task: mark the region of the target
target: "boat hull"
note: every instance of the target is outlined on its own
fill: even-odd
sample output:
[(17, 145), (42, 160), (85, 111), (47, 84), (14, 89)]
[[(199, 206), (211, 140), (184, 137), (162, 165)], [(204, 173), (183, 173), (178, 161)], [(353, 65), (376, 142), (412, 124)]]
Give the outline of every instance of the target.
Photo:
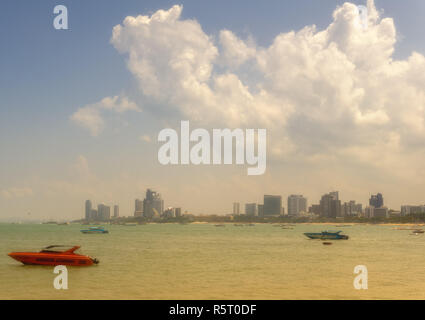
[(330, 240), (347, 240), (350, 238), (346, 235), (337, 234), (329, 233), (304, 233), (304, 235), (311, 239)]
[(82, 233), (87, 234), (103, 234), (110, 233), (106, 230), (95, 230), (97, 231), (93, 230), (81, 230)]
[(12, 258), (26, 265), (44, 265), (55, 266), (59, 265), (76, 266), (90, 266), (94, 264), (94, 260), (87, 256), (80, 255), (74, 254), (53, 254), (39, 253), (17, 252), (14, 252), (7, 254)]

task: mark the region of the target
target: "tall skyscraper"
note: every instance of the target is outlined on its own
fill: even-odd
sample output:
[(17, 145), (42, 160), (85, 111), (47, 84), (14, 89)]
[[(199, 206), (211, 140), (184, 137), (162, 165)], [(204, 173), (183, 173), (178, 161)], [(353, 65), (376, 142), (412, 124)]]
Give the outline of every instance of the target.
[(119, 207), (118, 205), (114, 205), (114, 214), (113, 216), (114, 218), (118, 218), (119, 216)]
[(99, 220), (98, 217), (98, 210), (94, 209), (92, 209), (91, 212), (90, 216), (90, 220)]
[(248, 216), (257, 216), (258, 214), (257, 208), (257, 204), (255, 203), (248, 203), (246, 204), (245, 205), (245, 214)]
[(362, 212), (362, 204), (358, 204), (353, 200), (344, 203), (341, 208), (341, 212), (342, 216), (359, 216)]
[(110, 207), (103, 204), (99, 204), (98, 207), (98, 219), (104, 221), (110, 220)]
[(235, 202), (234, 204), (233, 202), (233, 214), (235, 215), (239, 215), (240, 213), (240, 204), (239, 202)]
[(97, 215), (97, 220), (103, 220), (103, 210), (104, 204), (98, 204)]
[(160, 194), (150, 189), (147, 189), (146, 193), (146, 197), (143, 202), (143, 216), (149, 218), (151, 218), (155, 216), (158, 217), (162, 215), (164, 210), (164, 202), (161, 197)]
[(86, 200), (85, 205), (85, 220), (91, 220), (92, 203), (91, 200)]
[(139, 199), (136, 199), (135, 202), (135, 209), (134, 216), (137, 217), (141, 217), (143, 214), (143, 201)]
[(383, 197), (381, 193), (379, 193), (375, 195), (371, 195), (371, 197), (369, 201), (369, 205), (373, 207), (378, 208), (382, 207), (384, 204), (384, 202)]
[(281, 215), (282, 211), (282, 198), (281, 196), (269, 195), (264, 195), (264, 200), (263, 215), (266, 216), (277, 216)]
[(177, 217), (181, 217), (182, 216), (182, 212), (180, 207), (176, 208), (175, 209), (175, 216)]
[(301, 195), (290, 195), (287, 200), (288, 211), (288, 215), (292, 216), (296, 216), (300, 214), (302, 212), (307, 212), (307, 199)]
[(264, 216), (264, 204), (258, 204), (258, 216), (260, 217)]
[(338, 193), (339, 192), (336, 191), (323, 195), (320, 201), (320, 213), (322, 217), (336, 218), (337, 216), (341, 216), (341, 202), (338, 198)]

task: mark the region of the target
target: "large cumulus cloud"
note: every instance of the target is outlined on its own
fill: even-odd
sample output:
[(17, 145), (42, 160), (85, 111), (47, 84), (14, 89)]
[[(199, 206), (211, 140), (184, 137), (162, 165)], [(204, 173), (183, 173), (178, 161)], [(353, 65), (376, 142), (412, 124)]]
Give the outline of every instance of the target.
[(197, 20), (182, 20), (182, 6), (174, 6), (168, 10), (160, 10), (149, 16), (126, 17), (122, 24), (114, 27), (111, 42), (116, 49), (127, 57), (128, 68), (137, 80), (144, 96), (181, 113), (182, 117), (201, 125), (216, 126), (268, 128), (269, 150), (273, 159), (292, 159), (296, 161), (328, 161), (332, 159), (342, 166), (346, 163), (374, 166), (393, 172), (402, 170), (403, 176), (413, 179), (423, 179), (422, 163), (418, 160), (424, 155), (425, 121), (425, 57), (415, 51), (406, 60), (394, 60), (393, 55), (398, 36), (393, 19), (381, 17), (372, 0), (368, 0), (368, 28), (362, 26), (356, 5), (347, 2), (334, 10), (332, 24), (320, 31), (313, 25), (299, 30), (278, 34), (269, 47), (259, 47), (250, 39), (242, 39), (229, 30), (222, 30), (216, 38), (206, 34)]

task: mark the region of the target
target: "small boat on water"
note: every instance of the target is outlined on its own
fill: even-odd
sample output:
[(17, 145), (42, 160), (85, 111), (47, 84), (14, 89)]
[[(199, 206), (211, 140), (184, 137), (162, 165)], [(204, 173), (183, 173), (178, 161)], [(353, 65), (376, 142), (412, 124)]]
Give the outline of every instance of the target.
[(425, 231), (421, 229), (415, 229), (417, 230), (413, 230), (412, 233), (418, 234), (422, 234), (425, 233)]
[(88, 256), (77, 254), (74, 252), (81, 247), (79, 246), (73, 246), (54, 245), (46, 247), (39, 252), (12, 252), (7, 254), (12, 258), (26, 265), (47, 265), (54, 266), (58, 265), (79, 266), (89, 266), (100, 262), (96, 259)]
[(304, 235), (311, 239), (330, 240), (346, 240), (350, 238), (347, 235), (339, 234), (343, 231), (323, 231), (319, 233), (304, 233)]
[(323, 242), (323, 245), (332, 245), (332, 242)]
[(103, 228), (105, 227), (89, 227), (89, 229), (85, 229), (81, 230), (80, 231), (85, 234), (100, 234), (109, 233), (108, 231)]

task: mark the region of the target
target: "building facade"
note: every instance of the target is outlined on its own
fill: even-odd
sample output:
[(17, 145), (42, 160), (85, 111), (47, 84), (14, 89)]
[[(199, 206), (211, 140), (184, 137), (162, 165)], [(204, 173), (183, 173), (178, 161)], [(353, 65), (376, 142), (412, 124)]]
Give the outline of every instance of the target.
[(382, 207), (384, 205), (384, 201), (383, 197), (381, 193), (379, 193), (375, 195), (371, 195), (371, 197), (369, 201), (369, 205), (373, 207), (378, 208)]
[(233, 202), (233, 215), (240, 215), (240, 204), (239, 202), (235, 202), (234, 204)]
[(263, 216), (280, 216), (282, 213), (282, 198), (281, 196), (271, 195), (264, 195), (264, 199)]
[(290, 195), (287, 200), (288, 215), (293, 216), (297, 216), (301, 214), (299, 213), (306, 213), (307, 211), (307, 199), (301, 195)]
[(139, 199), (136, 199), (135, 202), (135, 209), (134, 216), (137, 217), (141, 217), (143, 214), (143, 201)]
[(85, 220), (91, 220), (92, 203), (91, 200), (86, 200), (85, 205)]
[(161, 197), (160, 194), (150, 189), (147, 189), (146, 193), (146, 197), (143, 202), (143, 216), (147, 218), (159, 217), (162, 216), (164, 209), (164, 202)]
[(119, 216), (119, 207), (118, 205), (114, 205), (114, 212), (113, 216), (114, 218), (118, 218)]
[(249, 203), (245, 204), (245, 214), (249, 216), (257, 216), (258, 214), (257, 204), (255, 203)]

